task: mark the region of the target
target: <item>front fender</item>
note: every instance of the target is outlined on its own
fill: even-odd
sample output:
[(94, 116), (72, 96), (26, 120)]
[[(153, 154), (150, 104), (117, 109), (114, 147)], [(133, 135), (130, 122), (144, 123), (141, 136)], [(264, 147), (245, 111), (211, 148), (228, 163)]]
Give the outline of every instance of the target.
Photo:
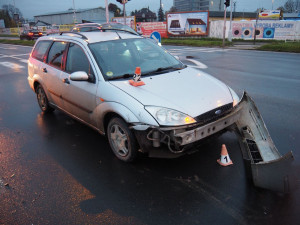
[(119, 103), (115, 102), (103, 102), (97, 106), (93, 114), (94, 117), (96, 117), (95, 119), (97, 122), (97, 128), (98, 126), (100, 132), (105, 133), (104, 121), (105, 117), (108, 113), (113, 113), (117, 114), (128, 123), (141, 123), (154, 125), (158, 125), (154, 119), (146, 112), (137, 112), (133, 113), (130, 109), (123, 105)]

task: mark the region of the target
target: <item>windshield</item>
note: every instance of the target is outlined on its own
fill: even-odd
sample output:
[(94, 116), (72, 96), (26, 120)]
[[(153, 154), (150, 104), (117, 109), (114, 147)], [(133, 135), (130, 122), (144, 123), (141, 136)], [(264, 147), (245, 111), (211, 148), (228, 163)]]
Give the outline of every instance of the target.
[(151, 41), (143, 38), (136, 39), (122, 39), (111, 41), (101, 42), (90, 44), (89, 46), (92, 51), (105, 79), (113, 79), (131, 77), (130, 75), (133, 75), (136, 67), (141, 67), (142, 76), (147, 75), (160, 74), (174, 70), (182, 69), (184, 66), (183, 64), (159, 46)]

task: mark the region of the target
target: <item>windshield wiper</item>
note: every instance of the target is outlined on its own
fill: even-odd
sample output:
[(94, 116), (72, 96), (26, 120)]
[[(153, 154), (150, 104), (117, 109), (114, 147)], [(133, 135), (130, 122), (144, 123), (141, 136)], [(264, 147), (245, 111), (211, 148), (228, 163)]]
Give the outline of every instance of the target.
[(172, 66), (168, 67), (162, 67), (158, 68), (155, 70), (150, 72), (144, 73), (142, 73), (142, 75), (146, 75), (159, 74), (165, 72), (167, 72), (179, 70), (183, 69), (185, 67), (181, 68), (183, 67), (177, 67)]
[(109, 77), (108, 80), (114, 80), (118, 79), (127, 78), (133, 77), (133, 74), (127, 74), (129, 73), (125, 74), (124, 74), (120, 76), (113, 77)]

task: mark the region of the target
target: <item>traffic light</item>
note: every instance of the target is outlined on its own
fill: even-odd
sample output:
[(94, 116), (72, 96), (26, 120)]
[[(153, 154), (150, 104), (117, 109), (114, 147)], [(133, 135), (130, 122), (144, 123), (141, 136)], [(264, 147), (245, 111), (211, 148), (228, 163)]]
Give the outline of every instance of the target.
[(230, 0), (225, 0), (224, 4), (225, 4), (226, 7), (229, 7), (230, 5)]
[(129, 1), (131, 0), (115, 0), (118, 2), (122, 4), (125, 4)]

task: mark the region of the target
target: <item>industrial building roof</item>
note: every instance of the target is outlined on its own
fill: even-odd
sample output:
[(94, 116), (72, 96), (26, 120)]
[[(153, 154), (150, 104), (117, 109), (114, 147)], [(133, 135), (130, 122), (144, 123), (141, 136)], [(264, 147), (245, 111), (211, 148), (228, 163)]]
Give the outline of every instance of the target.
[[(73, 9), (70, 9), (68, 10), (56, 12), (47, 13), (34, 16), (34, 17), (47, 16), (56, 15), (65, 14), (69, 14), (74, 13)], [(79, 13), (91, 10), (97, 9), (101, 9), (106, 10), (102, 7), (98, 7), (96, 8), (80, 9), (75, 9), (75, 12), (78, 13)]]

